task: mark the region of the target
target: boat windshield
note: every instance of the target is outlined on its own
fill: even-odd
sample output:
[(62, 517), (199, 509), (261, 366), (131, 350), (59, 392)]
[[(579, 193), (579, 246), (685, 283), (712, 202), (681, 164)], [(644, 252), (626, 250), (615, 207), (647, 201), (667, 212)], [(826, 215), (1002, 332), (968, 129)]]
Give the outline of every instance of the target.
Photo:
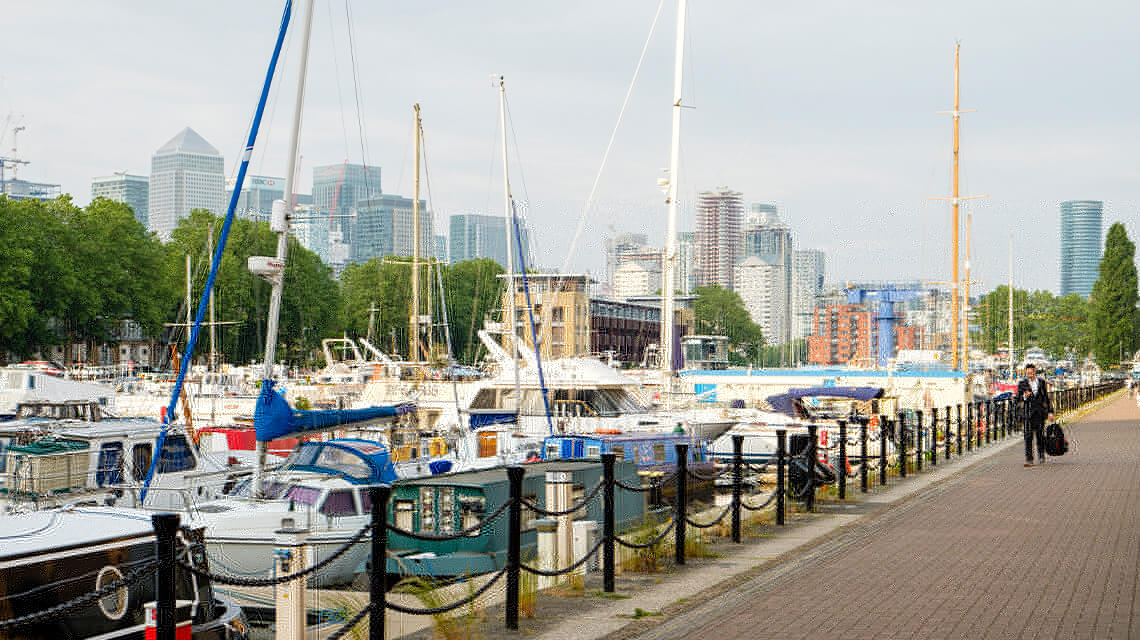
[[(608, 388), (586, 389), (555, 388), (549, 390), (550, 410), (555, 415), (614, 417), (625, 414), (649, 412), (649, 410), (636, 395), (621, 387), (606, 387)], [(515, 393), (513, 388), (496, 389), (490, 388), (480, 390), (471, 404), (471, 409), (515, 409)], [(541, 392), (536, 389), (523, 389), (520, 411), (524, 415), (544, 415), (545, 409)]]

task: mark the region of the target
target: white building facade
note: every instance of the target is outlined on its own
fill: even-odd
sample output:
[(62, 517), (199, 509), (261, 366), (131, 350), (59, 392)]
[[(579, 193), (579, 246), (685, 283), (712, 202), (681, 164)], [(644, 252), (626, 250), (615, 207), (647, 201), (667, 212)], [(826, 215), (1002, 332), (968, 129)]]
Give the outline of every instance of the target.
[(152, 154), (149, 186), (148, 229), (156, 233), (161, 240), (167, 241), (180, 220), (188, 215), (192, 209), (206, 209), (217, 215), (225, 215), (224, 195), (225, 191), (224, 160), (220, 152), (188, 127)]

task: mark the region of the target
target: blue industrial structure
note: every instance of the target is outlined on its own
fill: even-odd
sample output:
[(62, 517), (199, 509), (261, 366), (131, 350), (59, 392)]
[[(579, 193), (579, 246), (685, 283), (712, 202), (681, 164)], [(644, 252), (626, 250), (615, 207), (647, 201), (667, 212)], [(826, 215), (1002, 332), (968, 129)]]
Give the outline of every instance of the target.
[(895, 342), (894, 327), (896, 318), (892, 304), (925, 296), (931, 294), (928, 290), (908, 289), (897, 289), (889, 285), (881, 288), (847, 288), (847, 299), (849, 304), (861, 304), (872, 301), (878, 301), (877, 314), (873, 317), (877, 323), (878, 343), (878, 354), (877, 363), (879, 367), (887, 368), (889, 359), (894, 356), (894, 348)]

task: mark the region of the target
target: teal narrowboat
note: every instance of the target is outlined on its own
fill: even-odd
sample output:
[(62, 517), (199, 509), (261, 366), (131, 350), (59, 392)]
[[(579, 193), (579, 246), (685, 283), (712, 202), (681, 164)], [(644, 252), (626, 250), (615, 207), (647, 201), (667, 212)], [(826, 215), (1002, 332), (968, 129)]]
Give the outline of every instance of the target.
[[(464, 530), (478, 524), (509, 500), (509, 483), (505, 466), (492, 469), (444, 474), (393, 483), (389, 509), (389, 521), (399, 528), (416, 533), (442, 535)], [(471, 576), (496, 571), (505, 566), (508, 541), (509, 513), (505, 513), (485, 526), (458, 540), (428, 542), (393, 533), (388, 538), (387, 574), (397, 576), (443, 577)], [(573, 484), (572, 504), (578, 503), (592, 492), (602, 480), (603, 468), (600, 461), (587, 459), (538, 462), (521, 465), (525, 470), (522, 493), (525, 500), (546, 509), (545, 473), (550, 472), (570, 472)], [(618, 530), (640, 522), (646, 515), (646, 493), (629, 492), (617, 489), (615, 493), (615, 525)], [(537, 546), (536, 520), (544, 517), (523, 506), (521, 521), (522, 558), (533, 557)], [(573, 514), (573, 519), (598, 521), (600, 530), (603, 517), (602, 495), (600, 491), (585, 508)], [(640, 484), (634, 462), (616, 461), (614, 477), (626, 484)]]

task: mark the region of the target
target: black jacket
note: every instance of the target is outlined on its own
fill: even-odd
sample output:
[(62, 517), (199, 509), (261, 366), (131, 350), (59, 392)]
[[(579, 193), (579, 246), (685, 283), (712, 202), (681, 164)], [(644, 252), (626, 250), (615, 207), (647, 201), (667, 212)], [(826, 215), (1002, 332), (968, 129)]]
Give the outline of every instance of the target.
[(1038, 385), (1036, 394), (1033, 394), (1028, 379), (1021, 379), (1018, 384), (1016, 397), (1018, 401), (1025, 402), (1028, 393), (1028, 405), (1029, 411), (1032, 416), (1043, 418), (1049, 414), (1053, 413), (1053, 409), (1045, 380), (1039, 376), (1037, 378)]

